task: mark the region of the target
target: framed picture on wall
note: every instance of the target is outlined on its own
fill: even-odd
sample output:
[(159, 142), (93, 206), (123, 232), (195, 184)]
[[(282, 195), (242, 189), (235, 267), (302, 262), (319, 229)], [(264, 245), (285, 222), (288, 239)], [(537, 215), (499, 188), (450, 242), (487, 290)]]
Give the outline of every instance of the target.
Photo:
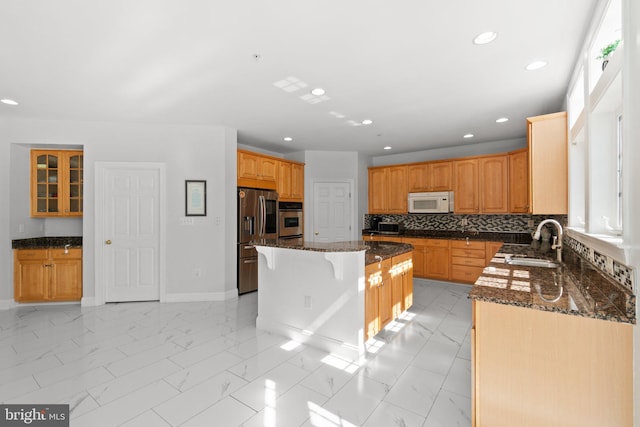
[(206, 216), (206, 180), (185, 180), (185, 187), (186, 194), (185, 201), (185, 216)]

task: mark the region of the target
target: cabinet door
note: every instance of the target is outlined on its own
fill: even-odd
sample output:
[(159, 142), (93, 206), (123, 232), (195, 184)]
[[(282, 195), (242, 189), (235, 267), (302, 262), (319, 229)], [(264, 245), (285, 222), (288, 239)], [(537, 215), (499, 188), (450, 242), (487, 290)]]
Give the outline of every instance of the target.
[(407, 166), (396, 166), (388, 168), (387, 197), (387, 212), (392, 213), (406, 214), (408, 212), (407, 203)]
[(63, 212), (65, 216), (82, 216), (83, 212), (83, 151), (68, 151), (61, 154), (64, 167), (64, 201)]
[(238, 151), (237, 156), (238, 156), (237, 165), (238, 170), (237, 171), (238, 178), (253, 179), (258, 179), (259, 175), (259, 163), (258, 156), (254, 154), (245, 152)]
[(390, 281), (391, 285), (391, 319), (396, 319), (404, 311), (403, 302), (403, 273), (399, 265), (397, 265), (394, 257), (393, 265), (392, 270)]
[(52, 150), (31, 150), (31, 217), (40, 217), (59, 216), (62, 212), (62, 196), (61, 192), (62, 174), (60, 152)]
[(407, 192), (420, 192), (429, 191), (428, 185), (428, 181), (429, 167), (428, 163), (424, 163), (420, 164), (410, 165), (407, 168)]
[(448, 280), (450, 272), (449, 269), (450, 262), (449, 257), (449, 240), (441, 240), (439, 241), (434, 239), (426, 243), (425, 277), (435, 279)]
[(526, 149), (515, 152), (509, 153), (509, 211), (512, 213), (529, 213), (529, 177), (528, 152)]
[(566, 113), (557, 113), (536, 117), (528, 118), (528, 138), (530, 161), (530, 208), (532, 214), (567, 214), (568, 194), (567, 125)]
[(375, 264), (370, 264), (365, 267), (365, 320), (365, 340), (369, 339), (378, 333), (380, 329), (379, 314), (379, 301), (378, 288), (382, 280), (382, 273), (380, 263), (373, 263)]
[(302, 202), (304, 199), (304, 165), (295, 163), (291, 167), (291, 197), (296, 201)]
[(291, 163), (284, 161), (280, 161), (279, 164), (278, 183), (277, 188), (278, 196), (281, 201), (287, 201), (291, 199), (292, 191), (292, 172)]
[(449, 191), (453, 189), (452, 184), (452, 162), (448, 161), (446, 162), (434, 162), (429, 164), (429, 176), (428, 180), (429, 184), (429, 191)]
[(382, 262), (382, 279), (378, 288), (379, 296), (379, 309), (378, 313), (379, 317), (379, 325), (381, 329), (391, 321), (393, 313), (392, 308), (393, 304), (392, 295), (392, 285), (390, 269), (391, 267), (391, 259), (387, 259)]
[(479, 192), (478, 179), (478, 159), (470, 159), (466, 160), (453, 161), (454, 169), (454, 209), (456, 213), (479, 213), (479, 200), (478, 196)]
[(33, 250), (14, 250), (14, 300), (18, 302), (26, 302), (43, 301), (47, 299), (48, 279), (48, 263), (48, 253), (46, 249), (37, 249)]
[(481, 213), (507, 213), (509, 208), (508, 203), (508, 156), (506, 155), (479, 158), (479, 189), (481, 200)]
[[(396, 276), (400, 277), (399, 291), (401, 294), (401, 300), (397, 310), (394, 313), (394, 318), (396, 318), (403, 312), (410, 308), (413, 304), (413, 261), (412, 263), (413, 254), (410, 252), (394, 257), (393, 258), (394, 271), (396, 271)], [(395, 302), (395, 295), (394, 297), (394, 304)]]
[(278, 166), (278, 161), (274, 159), (265, 157), (259, 157), (259, 179), (266, 181), (276, 181)]
[(369, 201), (369, 213), (386, 213), (387, 199), (386, 201), (387, 177), (387, 168), (370, 168), (368, 172), (369, 177), (368, 182), (369, 187), (368, 189)]
[(52, 267), (50, 268), (49, 289), (49, 299), (56, 301), (63, 301), (80, 300), (82, 295), (82, 266), (81, 249), (70, 249), (66, 251), (63, 249), (50, 249)]

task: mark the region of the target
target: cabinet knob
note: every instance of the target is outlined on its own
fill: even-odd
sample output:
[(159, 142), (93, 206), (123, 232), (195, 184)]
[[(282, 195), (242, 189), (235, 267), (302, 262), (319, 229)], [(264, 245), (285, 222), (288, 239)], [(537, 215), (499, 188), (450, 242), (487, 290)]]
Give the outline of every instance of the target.
[(112, 241), (111, 240), (107, 240), (106, 239), (105, 244), (110, 245), (112, 244)]

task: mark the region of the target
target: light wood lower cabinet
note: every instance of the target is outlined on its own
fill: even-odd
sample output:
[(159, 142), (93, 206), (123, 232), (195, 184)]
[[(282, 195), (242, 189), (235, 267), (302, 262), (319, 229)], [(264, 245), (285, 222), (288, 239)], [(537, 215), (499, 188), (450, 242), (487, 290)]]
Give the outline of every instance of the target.
[(456, 282), (471, 283), (475, 282), (481, 274), (486, 264), (485, 241), (457, 240), (451, 240), (451, 280)]
[(14, 301), (19, 302), (73, 301), (80, 300), (82, 296), (82, 249), (77, 248), (61, 249), (55, 249), (20, 249), (14, 250)]
[(375, 335), (391, 321), (396, 318), (413, 304), (413, 285), (412, 252), (403, 254), (365, 266), (365, 340), (369, 339)]
[(615, 322), (480, 301), (473, 301), (472, 350), (472, 422), (474, 427), (512, 426), (527, 427), (550, 426), (576, 427), (633, 426), (633, 362), (632, 325)]

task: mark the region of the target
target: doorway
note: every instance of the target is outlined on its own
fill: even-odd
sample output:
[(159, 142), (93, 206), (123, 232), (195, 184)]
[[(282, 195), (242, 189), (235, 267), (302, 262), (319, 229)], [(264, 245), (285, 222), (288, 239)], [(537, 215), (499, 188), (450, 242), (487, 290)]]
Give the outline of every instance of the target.
[(334, 242), (354, 240), (353, 231), (353, 218), (354, 204), (352, 195), (353, 181), (319, 181), (313, 183), (313, 197), (312, 240), (316, 242)]
[(160, 300), (164, 289), (162, 285), (163, 275), (161, 270), (163, 255), (164, 216), (165, 172), (163, 163), (128, 163), (96, 162), (96, 303)]

